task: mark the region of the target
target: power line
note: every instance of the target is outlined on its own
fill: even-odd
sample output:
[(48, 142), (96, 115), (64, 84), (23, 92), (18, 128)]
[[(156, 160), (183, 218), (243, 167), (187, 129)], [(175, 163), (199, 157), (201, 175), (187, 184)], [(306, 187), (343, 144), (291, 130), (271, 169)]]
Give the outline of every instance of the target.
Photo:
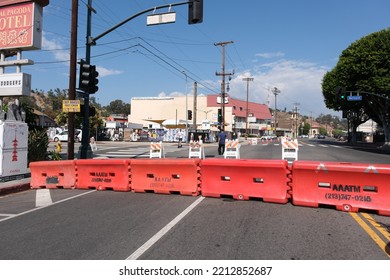
[[(201, 85), (212, 92), (217, 92), (216, 90), (211, 88), (206, 84), (205, 83), (197, 81), (198, 80), (195, 78), (200, 78), (195, 74), (171, 59), (160, 51), (156, 49), (158, 51), (164, 55), (167, 59), (165, 59), (162, 57), (153, 52), (142, 44), (139, 44), (140, 48), (141, 47), (163, 62), (168, 65), (179, 73), (181, 73), (181, 76), (179, 77), (182, 77), (183, 70), (184, 70), (188, 73), (192, 74), (192, 76), (191, 76), (187, 74), (187, 76), (187, 77)], [(173, 65), (174, 64), (166, 60), (168, 59), (174, 62), (177, 66)], [(148, 43), (145, 41), (149, 46), (154, 47)]]

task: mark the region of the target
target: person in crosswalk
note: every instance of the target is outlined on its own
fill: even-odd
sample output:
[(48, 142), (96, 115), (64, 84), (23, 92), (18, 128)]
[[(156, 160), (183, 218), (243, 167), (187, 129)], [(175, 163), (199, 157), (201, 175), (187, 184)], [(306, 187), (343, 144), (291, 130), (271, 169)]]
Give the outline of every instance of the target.
[(221, 130), (218, 135), (218, 154), (220, 155), (224, 154), (225, 148), (225, 144), (227, 136), (224, 130)]
[(182, 142), (184, 134), (181, 129), (178, 133), (178, 148), (181, 148), (182, 146)]

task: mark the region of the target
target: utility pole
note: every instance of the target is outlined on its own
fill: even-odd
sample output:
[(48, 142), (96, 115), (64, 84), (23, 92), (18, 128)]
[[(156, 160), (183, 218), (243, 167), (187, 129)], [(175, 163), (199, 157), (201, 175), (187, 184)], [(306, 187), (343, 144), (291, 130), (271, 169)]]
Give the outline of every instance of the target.
[(295, 134), (293, 138), (298, 138), (298, 106), (301, 104), (297, 103), (294, 103), (293, 112), (293, 130), (294, 134)]
[(234, 75), (234, 70), (233, 73), (225, 73), (225, 47), (228, 43), (229, 44), (233, 43), (233, 41), (230, 41), (226, 42), (222, 42), (213, 44), (216, 46), (221, 46), (222, 48), (222, 72), (220, 73), (216, 72), (217, 77), (218, 76), (222, 76), (221, 89), (221, 106), (222, 118), (221, 131), (224, 131), (225, 129), (225, 94), (226, 96), (225, 89), (225, 76), (229, 76)]
[(249, 100), (249, 82), (254, 80), (254, 78), (253, 78), (247, 77), (249, 78), (242, 78), (244, 79), (242, 80), (247, 82), (246, 100), (246, 122), (245, 139), (247, 139), (248, 135), (248, 124), (249, 110), (248, 106)]
[(186, 102), (185, 106), (185, 110), (186, 124), (186, 128), (185, 132), (186, 136), (186, 142), (190, 142), (187, 140), (189, 139), (188, 134), (188, 120), (189, 122), (188, 117), (188, 95), (187, 90), (188, 92), (187, 85), (187, 75), (185, 71), (182, 71), (182, 72), (185, 76), (185, 104)]
[[(76, 81), (77, 47), (77, 37), (78, 15), (78, 0), (72, 0), (72, 11), (71, 30), (70, 53), (70, 63), (69, 86), (69, 100), (75, 100)], [(74, 159), (74, 115), (76, 115), (72, 112), (68, 112), (68, 145), (67, 158), (70, 160)]]
[(313, 127), (312, 129), (313, 125), (313, 122), (312, 111), (310, 111), (310, 131), (309, 135), (312, 136), (313, 134)]
[(272, 90), (272, 91), (275, 96), (275, 100), (274, 115), (274, 135), (277, 136), (276, 134), (277, 126), (277, 96), (279, 92), (280, 94), (280, 90), (278, 88), (274, 87)]
[(197, 82), (194, 82), (194, 90), (193, 99), (194, 97), (193, 104), (193, 127), (195, 131), (196, 134), (197, 128)]

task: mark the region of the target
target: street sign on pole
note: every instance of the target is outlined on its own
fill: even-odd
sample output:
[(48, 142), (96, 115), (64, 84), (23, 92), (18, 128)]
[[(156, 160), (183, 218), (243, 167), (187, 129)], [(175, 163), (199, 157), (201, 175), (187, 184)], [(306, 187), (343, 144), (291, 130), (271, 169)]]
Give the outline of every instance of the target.
[(165, 13), (148, 15), (147, 18), (147, 25), (156, 25), (161, 24), (174, 23), (176, 20), (176, 12), (168, 12), (170, 13)]
[[(222, 102), (222, 98), (223, 97), (219, 96), (217, 98), (217, 104), (221, 104)], [(228, 104), (229, 102), (229, 101), (228, 97), (225, 97), (224, 100), (224, 104)]]
[(80, 112), (80, 100), (63, 100), (62, 103), (62, 108), (63, 112), (68, 112), (66, 113), (73, 112)]
[(31, 76), (30, 74), (22, 73), (9, 73), (5, 74), (0, 74), (0, 96), (29, 96), (31, 93)]
[(347, 101), (362, 101), (362, 96), (358, 95), (359, 96), (347, 96)]

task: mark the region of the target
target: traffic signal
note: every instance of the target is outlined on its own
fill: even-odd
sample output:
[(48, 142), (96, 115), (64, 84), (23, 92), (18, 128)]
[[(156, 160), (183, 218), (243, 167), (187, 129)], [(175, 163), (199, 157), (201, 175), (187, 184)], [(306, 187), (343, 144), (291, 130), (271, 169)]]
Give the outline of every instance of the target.
[(188, 17), (188, 24), (193, 24), (202, 23), (203, 21), (203, 0), (189, 0), (189, 7), (188, 12), (189, 10)]
[(223, 122), (222, 113), (222, 109), (218, 109), (218, 123), (222, 124)]
[(98, 79), (97, 79), (99, 74), (96, 70), (96, 66), (94, 65), (87, 64), (84, 60), (80, 60), (80, 70), (79, 85), (79, 89), (82, 90), (87, 93), (92, 94), (97, 92), (98, 90)]
[(346, 88), (344, 87), (338, 87), (340, 86), (336, 87), (335, 92), (334, 102), (337, 104), (341, 104), (339, 105), (343, 106), (345, 105), (346, 97)]
[[(89, 106), (89, 117), (94, 117), (96, 114), (96, 108), (92, 106)], [(84, 116), (84, 112), (85, 108), (84, 104), (81, 104), (80, 107), (80, 113), (79, 113), (82, 118)]]
[(192, 110), (188, 110), (187, 114), (188, 112), (187, 118), (188, 120), (192, 120)]
[(96, 108), (92, 106), (89, 106), (89, 115), (90, 117), (94, 117), (96, 114)]

